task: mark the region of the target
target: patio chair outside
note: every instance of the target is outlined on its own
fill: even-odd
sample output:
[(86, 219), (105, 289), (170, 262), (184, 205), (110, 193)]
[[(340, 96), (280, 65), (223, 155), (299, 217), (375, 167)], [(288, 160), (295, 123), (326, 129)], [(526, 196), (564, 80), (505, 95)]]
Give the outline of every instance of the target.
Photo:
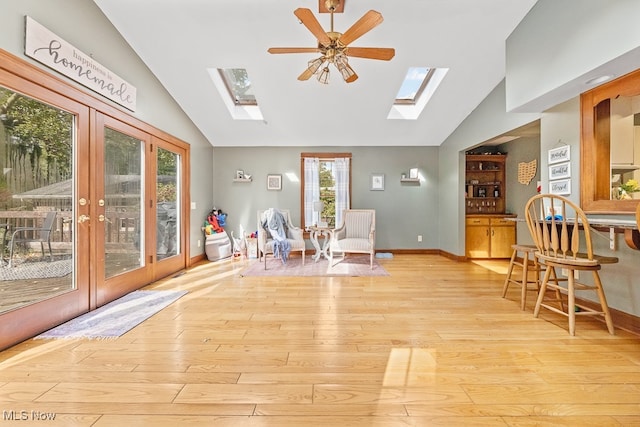
[(42, 257), (45, 257), (44, 245), (47, 244), (48, 248), (50, 261), (53, 260), (51, 245), (51, 236), (57, 212), (55, 210), (47, 213), (43, 223), (42, 227), (18, 227), (10, 231), (9, 252), (9, 259), (8, 266), (12, 268), (14, 250), (17, 243), (23, 243), (40, 242)]

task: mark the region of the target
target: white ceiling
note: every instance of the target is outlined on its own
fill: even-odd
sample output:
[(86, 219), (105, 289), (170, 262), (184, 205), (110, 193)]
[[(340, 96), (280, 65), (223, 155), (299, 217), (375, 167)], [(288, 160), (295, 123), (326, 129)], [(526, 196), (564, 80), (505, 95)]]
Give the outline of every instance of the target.
[[(383, 14), (384, 22), (354, 42), (353, 47), (395, 47), (396, 56), (390, 62), (355, 58), (349, 63), (360, 77), (355, 83), (347, 84), (333, 71), (330, 85), (322, 85), (314, 79), (301, 83), (297, 78), (315, 54), (272, 55), (266, 52), (269, 47), (314, 47), (317, 41), (292, 13), (298, 7), (310, 8), (326, 31), (330, 28), (330, 15), (318, 13), (318, 0), (134, 0), (93, 0), (137, 53), (213, 146), (439, 146), (505, 76), (505, 40), (537, 0), (346, 0), (344, 13), (335, 15), (334, 29), (342, 33), (371, 8)], [(390, 120), (386, 118), (404, 75), (410, 66), (450, 68), (448, 74), (417, 120)], [(232, 120), (206, 70), (211, 68), (246, 68), (265, 121)]]

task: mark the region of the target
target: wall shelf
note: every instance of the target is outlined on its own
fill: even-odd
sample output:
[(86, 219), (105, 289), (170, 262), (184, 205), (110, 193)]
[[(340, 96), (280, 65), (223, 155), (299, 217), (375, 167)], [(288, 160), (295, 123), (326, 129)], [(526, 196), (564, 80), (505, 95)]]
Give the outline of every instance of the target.
[(232, 180), (234, 181), (232, 182), (247, 183), (252, 182), (252, 179), (242, 178), (236, 178)]
[(401, 178), (400, 182), (413, 183), (419, 183), (420, 181), (420, 179), (418, 178)]

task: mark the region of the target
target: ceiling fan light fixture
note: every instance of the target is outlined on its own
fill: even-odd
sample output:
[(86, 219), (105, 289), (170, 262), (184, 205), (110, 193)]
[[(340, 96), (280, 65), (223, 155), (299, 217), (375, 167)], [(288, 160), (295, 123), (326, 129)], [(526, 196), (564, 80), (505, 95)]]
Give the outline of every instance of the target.
[(317, 79), (320, 83), (324, 84), (328, 84), (329, 82), (330, 71), (327, 65), (322, 70), (318, 75)]
[(341, 5), (341, 0), (324, 0), (326, 8), (331, 14), (331, 22), (330, 31), (324, 30), (309, 8), (298, 8), (293, 13), (300, 21), (317, 39), (317, 47), (309, 48), (286, 47), (278, 48), (269, 48), (268, 52), (273, 54), (294, 53), (304, 53), (319, 52), (322, 57), (308, 62), (307, 68), (298, 76), (298, 80), (305, 81), (314, 75), (321, 84), (329, 84), (329, 65), (333, 64), (338, 70), (346, 82), (350, 83), (358, 79), (358, 76), (348, 63), (348, 57), (355, 57), (388, 61), (396, 54), (393, 48), (349, 47), (349, 44), (364, 35), (383, 21), (382, 15), (374, 10), (369, 10), (343, 33), (334, 31), (333, 16), (336, 8)]
[(324, 57), (320, 57), (308, 62), (308, 71), (313, 74), (315, 74), (325, 61), (325, 57), (323, 56)]

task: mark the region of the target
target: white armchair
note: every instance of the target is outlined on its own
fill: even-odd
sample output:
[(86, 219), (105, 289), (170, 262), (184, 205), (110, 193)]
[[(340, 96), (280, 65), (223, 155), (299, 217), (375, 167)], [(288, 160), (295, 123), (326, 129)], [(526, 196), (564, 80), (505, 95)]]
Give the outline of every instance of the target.
[(375, 210), (364, 210), (348, 209), (343, 212), (342, 224), (338, 228), (334, 229), (331, 237), (329, 249), (329, 255), (330, 265), (333, 266), (333, 258), (337, 255), (341, 255), (343, 259), (347, 253), (364, 253), (370, 255), (370, 267), (373, 268), (373, 260), (375, 253)]
[[(282, 214), (284, 218), (286, 238), (290, 245), (290, 252), (300, 252), (302, 257), (302, 265), (304, 265), (306, 246), (302, 229), (293, 225), (289, 210), (277, 210)], [(266, 210), (258, 210), (257, 215), (258, 243), (258, 254), (260, 262), (264, 259), (264, 265), (266, 270), (267, 258), (267, 254), (274, 254), (274, 249), (276, 242), (272, 237), (269, 231), (263, 228), (263, 218)]]

